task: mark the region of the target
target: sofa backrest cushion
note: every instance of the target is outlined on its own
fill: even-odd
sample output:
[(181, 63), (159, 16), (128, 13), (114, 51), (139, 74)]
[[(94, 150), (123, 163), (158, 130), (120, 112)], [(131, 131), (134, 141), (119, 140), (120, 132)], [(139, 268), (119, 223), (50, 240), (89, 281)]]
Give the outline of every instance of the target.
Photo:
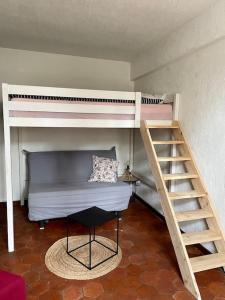
[(27, 155), (28, 173), (29, 181), (35, 183), (58, 183), (81, 182), (87, 182), (92, 172), (93, 161), (92, 159), (93, 155), (109, 158), (116, 159), (116, 155), (115, 146), (109, 150), (89, 150), (67, 151), (56, 151), (34, 152), (28, 152)]

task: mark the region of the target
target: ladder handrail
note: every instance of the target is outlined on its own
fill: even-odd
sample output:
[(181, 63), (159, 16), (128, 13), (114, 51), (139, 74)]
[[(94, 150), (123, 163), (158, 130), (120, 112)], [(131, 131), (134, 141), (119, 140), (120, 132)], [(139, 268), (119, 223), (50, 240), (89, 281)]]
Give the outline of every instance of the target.
[(195, 277), (192, 271), (191, 266), (187, 252), (184, 244), (182, 240), (180, 229), (177, 222), (175, 222), (175, 214), (173, 210), (171, 202), (169, 201), (169, 197), (167, 189), (164, 181), (162, 176), (160, 166), (157, 160), (157, 157), (155, 149), (153, 145), (151, 136), (146, 121), (142, 120), (140, 128), (143, 141), (145, 146), (148, 159), (153, 174), (156, 180), (157, 189), (160, 195), (161, 205), (163, 210), (174, 248), (180, 269), (185, 285), (188, 289), (194, 296), (196, 299), (200, 300), (201, 298)]

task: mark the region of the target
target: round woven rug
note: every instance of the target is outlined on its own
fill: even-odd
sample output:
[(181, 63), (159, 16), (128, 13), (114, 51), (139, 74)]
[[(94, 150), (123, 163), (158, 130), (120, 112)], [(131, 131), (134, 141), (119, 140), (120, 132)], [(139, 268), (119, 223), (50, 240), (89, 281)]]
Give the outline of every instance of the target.
[[(48, 250), (45, 256), (45, 263), (48, 269), (53, 273), (63, 278), (68, 279), (84, 280), (93, 279), (104, 275), (108, 273), (114, 269), (118, 266), (121, 260), (122, 256), (122, 252), (119, 246), (118, 256), (116, 255), (107, 261), (94, 268), (91, 270), (89, 270), (83, 266), (78, 262), (66, 253), (66, 238), (63, 238), (54, 243)], [(92, 245), (92, 265), (94, 265), (108, 257), (113, 254), (110, 250), (97, 243), (93, 242)], [(89, 246), (87, 245), (71, 253), (73, 255), (83, 263), (88, 265), (89, 261)], [(89, 239), (89, 235), (82, 235), (80, 236), (73, 236), (69, 237), (69, 250), (80, 246), (81, 245), (86, 243)], [(100, 236), (96, 236), (96, 239), (100, 242), (113, 249), (116, 249), (116, 243), (110, 239)]]

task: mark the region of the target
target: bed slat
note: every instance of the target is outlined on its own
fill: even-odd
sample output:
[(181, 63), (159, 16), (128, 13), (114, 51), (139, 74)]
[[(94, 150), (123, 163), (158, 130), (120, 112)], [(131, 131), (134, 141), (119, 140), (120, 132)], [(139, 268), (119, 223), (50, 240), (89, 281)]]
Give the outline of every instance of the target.
[(28, 111), (51, 112), (62, 112), (87, 113), (116, 114), (135, 114), (135, 109), (134, 105), (133, 107), (128, 105), (124, 106), (120, 105), (119, 106), (107, 104), (109, 105), (105, 105), (97, 104), (99, 105), (83, 104), (76, 104), (46, 103), (42, 103), (13, 101), (9, 101), (8, 105), (8, 109), (10, 110), (17, 111)]
[(63, 127), (69, 127), (90, 128), (134, 128), (135, 124), (134, 120), (116, 120), (94, 119), (69, 119), (47, 118), (29, 118), (11, 117), (9, 120), (9, 126), (14, 127), (58, 127), (56, 128)]

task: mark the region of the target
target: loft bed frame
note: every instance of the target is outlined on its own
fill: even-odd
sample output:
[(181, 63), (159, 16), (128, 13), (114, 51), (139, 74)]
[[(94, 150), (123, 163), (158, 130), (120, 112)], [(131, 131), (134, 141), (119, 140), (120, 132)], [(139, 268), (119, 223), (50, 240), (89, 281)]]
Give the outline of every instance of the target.
[[(3, 100), (4, 129), (5, 149), (6, 192), (7, 203), (8, 252), (14, 251), (14, 235), (13, 212), (11, 156), (10, 129), (14, 127), (22, 128), (25, 127), (51, 127), (78, 128), (140, 128), (140, 121), (144, 119), (149, 123), (153, 124), (157, 124), (161, 123), (165, 124), (178, 119), (179, 103), (179, 94), (165, 97), (156, 97), (138, 92), (94, 90), (59, 88), (2, 84)], [(175, 146), (172, 150), (175, 155)], [(170, 168), (174, 168), (173, 163)]]

